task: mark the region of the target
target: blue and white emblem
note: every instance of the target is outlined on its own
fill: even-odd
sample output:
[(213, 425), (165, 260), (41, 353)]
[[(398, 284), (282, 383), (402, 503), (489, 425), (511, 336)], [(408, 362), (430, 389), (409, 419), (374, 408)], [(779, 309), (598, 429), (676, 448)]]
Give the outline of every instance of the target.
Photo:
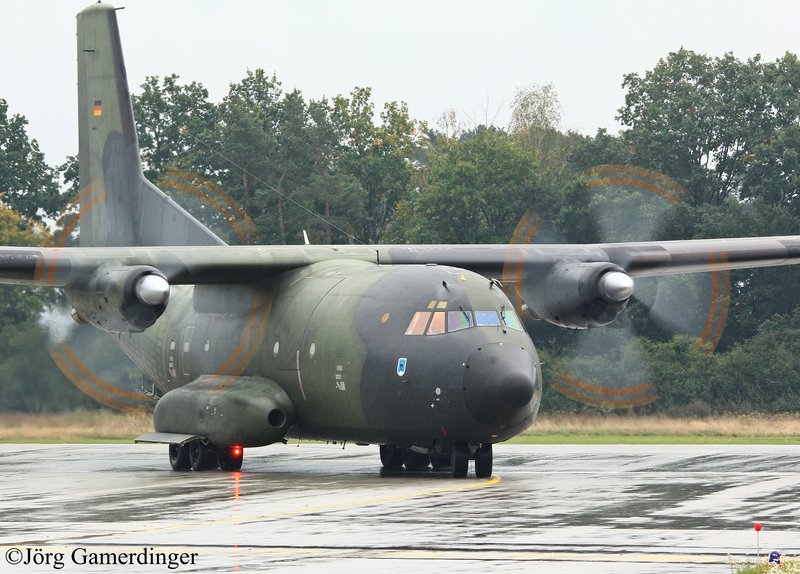
[(396, 371), (398, 376), (402, 377), (405, 374), (407, 366), (407, 359), (408, 358), (402, 357), (398, 359)]

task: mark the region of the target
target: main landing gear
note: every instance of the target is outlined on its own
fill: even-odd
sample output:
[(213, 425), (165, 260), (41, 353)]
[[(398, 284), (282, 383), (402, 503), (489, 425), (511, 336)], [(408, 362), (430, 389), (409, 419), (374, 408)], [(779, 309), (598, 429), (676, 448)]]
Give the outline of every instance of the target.
[(181, 471), (190, 469), (196, 471), (207, 470), (219, 468), (224, 471), (240, 471), (243, 460), (243, 448), (238, 446), (226, 447), (216, 447), (210, 443), (206, 443), (201, 440), (194, 440), (184, 445), (174, 444), (169, 444), (169, 458), (172, 469)]
[(468, 475), (469, 460), (474, 460), (475, 476), (479, 478), (488, 478), (492, 476), (493, 462), (493, 455), (492, 444), (472, 444), (461, 441), (457, 441), (453, 446), (449, 456), (441, 454), (424, 454), (394, 445), (379, 445), (381, 462), (385, 471), (399, 471), (403, 469), (416, 472), (428, 470), (431, 465), (434, 471), (449, 471), (453, 478), (464, 478)]

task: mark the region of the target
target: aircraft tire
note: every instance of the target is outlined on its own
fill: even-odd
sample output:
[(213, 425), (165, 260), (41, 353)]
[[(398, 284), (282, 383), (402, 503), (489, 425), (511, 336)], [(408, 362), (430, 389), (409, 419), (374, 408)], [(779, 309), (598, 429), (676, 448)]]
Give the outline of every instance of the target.
[(173, 470), (180, 471), (189, 470), (190, 466), (188, 445), (170, 444), (169, 447), (169, 456), (170, 464)]
[(406, 450), (403, 455), (403, 463), (406, 469), (410, 471), (423, 471), (428, 469), (430, 465), (430, 458), (428, 455)]
[(215, 455), (213, 447), (209, 444), (204, 444), (199, 440), (193, 440), (188, 446), (190, 467), (194, 471), (206, 470), (214, 467), (217, 463), (217, 458)]
[(234, 455), (231, 448), (227, 448), (223, 449), (220, 449), (217, 455), (220, 470), (227, 471), (240, 471), (243, 461), (243, 448), (238, 456)]
[(388, 470), (398, 470), (402, 468), (404, 461), (404, 454), (405, 450), (394, 445), (380, 445), (379, 448), (381, 462), (384, 468)]
[(469, 463), (469, 452), (466, 444), (462, 442), (456, 442), (451, 453), (451, 476), (454, 478), (464, 478), (467, 476)]
[(475, 473), (477, 478), (488, 478), (492, 476), (493, 460), (493, 452), (492, 443), (487, 444), (483, 444), (476, 450), (475, 457)]

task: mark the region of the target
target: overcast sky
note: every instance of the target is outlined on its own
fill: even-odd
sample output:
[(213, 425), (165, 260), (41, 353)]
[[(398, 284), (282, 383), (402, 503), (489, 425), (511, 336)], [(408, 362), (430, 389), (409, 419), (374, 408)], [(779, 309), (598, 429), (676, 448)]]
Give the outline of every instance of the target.
[[(616, 111), (623, 103), (622, 75), (651, 69), (662, 56), (681, 47), (717, 56), (729, 50), (742, 60), (758, 53), (772, 61), (788, 51), (800, 53), (800, 1), (596, 0), (537, 1), (509, 0), (335, 0), (129, 0), (118, 15), (130, 84), (135, 93), (145, 76), (177, 73), (183, 80), (204, 83), (215, 102), (225, 95), (229, 83), (242, 79), (247, 68), (273, 71), (286, 89), (298, 88), (308, 99), (347, 93), (355, 86), (371, 86), (378, 108), (388, 99), (408, 102), (412, 116), (434, 124), (443, 111), (452, 107), (468, 125), (490, 121), (505, 127), (514, 89), (535, 83), (554, 83), (562, 105), (562, 127), (593, 135), (600, 126), (617, 132)], [(2, 4), (0, 97), (8, 101), (11, 113), (23, 114), (29, 121), (29, 135), (38, 140), (50, 164), (61, 163), (66, 155), (77, 153), (75, 14), (89, 3), (84, 0), (19, 0)]]

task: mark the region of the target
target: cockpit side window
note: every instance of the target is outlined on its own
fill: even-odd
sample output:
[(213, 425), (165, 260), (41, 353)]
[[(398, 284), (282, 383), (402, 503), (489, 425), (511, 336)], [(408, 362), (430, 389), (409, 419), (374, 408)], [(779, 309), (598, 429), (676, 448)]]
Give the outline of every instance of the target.
[(422, 311), (420, 312), (416, 312), (412, 318), (405, 332), (406, 335), (423, 335), (432, 312)]
[(445, 333), (445, 312), (434, 312), (431, 321), (426, 333), (429, 335), (437, 335)]
[(521, 331), (525, 331), (519, 318), (514, 310), (502, 306), (500, 313), (501, 318), (503, 322), (507, 327), (511, 329)]

